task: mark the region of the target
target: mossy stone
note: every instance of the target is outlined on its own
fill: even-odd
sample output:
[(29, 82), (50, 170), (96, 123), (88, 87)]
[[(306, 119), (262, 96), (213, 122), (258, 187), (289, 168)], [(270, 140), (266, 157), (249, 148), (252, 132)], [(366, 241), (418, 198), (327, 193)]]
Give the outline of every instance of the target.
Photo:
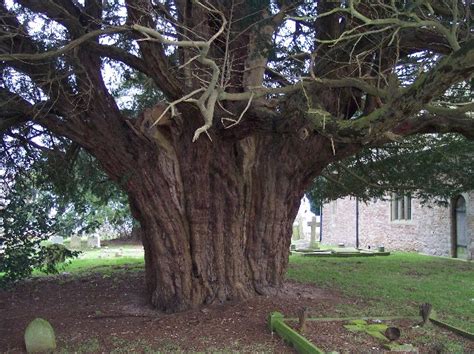
[(38, 353), (51, 352), (56, 349), (56, 342), (55, 337), (54, 330), (50, 323), (46, 320), (41, 318), (36, 318), (27, 326), (24, 337), (25, 341), (26, 349), (28, 353)]

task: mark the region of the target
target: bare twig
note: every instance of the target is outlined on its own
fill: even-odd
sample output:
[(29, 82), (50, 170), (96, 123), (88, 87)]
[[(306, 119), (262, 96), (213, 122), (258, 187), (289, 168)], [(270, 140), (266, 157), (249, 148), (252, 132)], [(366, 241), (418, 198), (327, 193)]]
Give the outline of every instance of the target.
[(246, 106), (240, 115), (237, 120), (229, 118), (223, 118), (221, 119), (234, 122), (224, 128), (228, 129), (240, 123), (241, 120), (249, 108), (252, 102), (254, 95), (253, 93), (252, 93)]
[(150, 127), (152, 127), (158, 124), (162, 118), (163, 117), (165, 116), (167, 112), (171, 109), (172, 113), (172, 116), (176, 115), (175, 114), (174, 108), (178, 103), (185, 102), (192, 102), (196, 101), (195, 99), (191, 99), (191, 97), (199, 93), (200, 92), (204, 91), (204, 88), (200, 88), (170, 103), (161, 114), (153, 123)]

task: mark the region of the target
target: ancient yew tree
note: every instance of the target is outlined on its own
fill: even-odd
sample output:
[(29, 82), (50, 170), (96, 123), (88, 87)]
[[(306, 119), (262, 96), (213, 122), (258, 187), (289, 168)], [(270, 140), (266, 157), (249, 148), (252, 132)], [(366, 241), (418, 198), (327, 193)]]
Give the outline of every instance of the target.
[[(133, 216), (140, 222), (146, 265), (146, 281), (152, 303), (159, 309), (176, 311), (207, 304), (274, 292), (281, 284), (287, 264), (292, 224), (304, 191), (325, 166), (369, 146), (379, 146), (403, 136), (415, 134), (456, 132), (474, 138), (473, 104), (468, 85), (474, 71), (474, 43), (469, 1), (395, 1), (175, 0), (1, 0), (0, 5), (0, 60), (2, 69), (0, 126), (4, 139), (19, 139), (29, 126), (44, 134), (65, 137), (95, 157), (109, 177), (127, 193)], [(155, 105), (135, 114), (120, 95), (116, 86), (132, 77), (151, 83), (162, 98)], [(139, 95), (143, 86), (128, 89), (129, 96)]]

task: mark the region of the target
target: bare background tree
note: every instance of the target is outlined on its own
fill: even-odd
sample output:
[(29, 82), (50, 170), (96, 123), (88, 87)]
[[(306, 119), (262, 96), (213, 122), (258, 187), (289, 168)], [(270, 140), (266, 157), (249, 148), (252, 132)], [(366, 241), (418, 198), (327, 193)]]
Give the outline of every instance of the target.
[[(152, 304), (165, 311), (178, 311), (208, 303), (247, 298), (254, 295), (272, 293), (281, 285), (288, 261), (291, 227), (304, 191), (325, 166), (369, 146), (379, 146), (400, 137), (419, 133), (456, 132), (474, 138), (473, 104), (468, 81), (474, 73), (474, 44), (470, 3), (466, 1), (330, 1), (222, 0), (210, 1), (162, 0), (29, 0), (1, 1), (0, 6), (0, 59), (2, 70), (0, 128), (4, 137), (23, 132), (19, 127), (41, 127), (44, 131), (70, 139), (97, 158), (108, 175), (127, 192), (133, 216), (140, 222), (145, 253), (147, 286)], [(124, 97), (117, 97), (113, 80), (122, 81), (134, 74), (152, 82), (166, 99), (134, 116), (123, 105)]]

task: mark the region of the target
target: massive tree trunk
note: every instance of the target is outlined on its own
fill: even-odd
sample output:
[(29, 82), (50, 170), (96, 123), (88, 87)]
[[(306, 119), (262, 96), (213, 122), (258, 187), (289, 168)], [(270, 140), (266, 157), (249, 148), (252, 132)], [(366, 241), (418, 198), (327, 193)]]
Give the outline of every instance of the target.
[[(134, 216), (141, 222), (146, 265), (146, 283), (153, 305), (162, 310), (171, 311), (182, 310), (208, 303), (247, 298), (256, 294), (265, 294), (273, 292), (281, 285), (287, 265), (292, 226), (303, 192), (315, 170), (310, 173), (304, 173), (303, 164), (291, 143), (294, 139), (279, 135), (260, 135), (256, 134), (240, 140), (229, 141), (214, 135), (212, 143), (205, 136), (194, 143), (185, 137), (175, 141), (173, 150), (168, 151), (156, 149), (151, 145), (143, 147), (135, 169), (126, 183)], [(321, 153), (322, 160), (330, 158), (326, 147)]]
[(141, 223), (146, 265), (146, 280), (152, 303), (160, 309), (170, 311), (181, 310), (207, 303), (246, 298), (253, 295), (267, 293), (280, 285), (287, 265), (292, 226), (304, 189), (303, 177), (295, 173), (295, 157), (280, 144), (269, 137), (250, 137), (232, 144), (225, 144), (215, 139), (212, 143), (203, 139), (194, 145), (183, 143), (181, 155), (176, 159), (162, 153), (150, 152), (127, 185), (134, 215)]

